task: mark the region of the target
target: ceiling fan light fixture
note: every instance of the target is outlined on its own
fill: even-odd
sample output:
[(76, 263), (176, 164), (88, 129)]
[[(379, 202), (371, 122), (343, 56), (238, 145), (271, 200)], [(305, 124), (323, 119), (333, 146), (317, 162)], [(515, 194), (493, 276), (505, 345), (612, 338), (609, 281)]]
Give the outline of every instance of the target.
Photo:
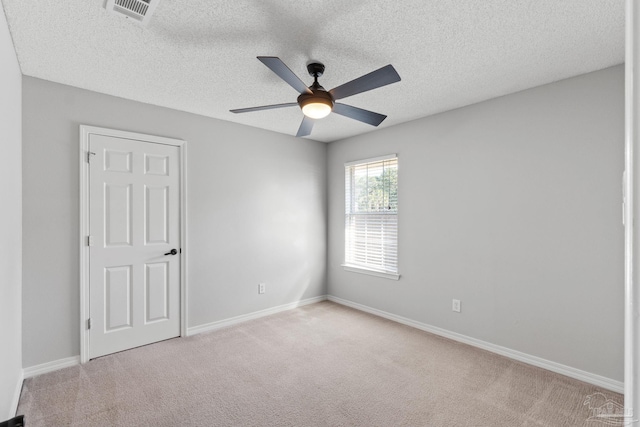
[(303, 94), (299, 96), (298, 103), (304, 115), (313, 119), (321, 119), (329, 115), (333, 108), (334, 103), (330, 94), (322, 89), (313, 90), (312, 88), (313, 94)]
[(327, 116), (331, 113), (332, 109), (332, 105), (324, 99), (319, 99), (308, 103), (302, 106), (302, 111), (304, 115), (310, 118), (315, 119), (321, 119)]

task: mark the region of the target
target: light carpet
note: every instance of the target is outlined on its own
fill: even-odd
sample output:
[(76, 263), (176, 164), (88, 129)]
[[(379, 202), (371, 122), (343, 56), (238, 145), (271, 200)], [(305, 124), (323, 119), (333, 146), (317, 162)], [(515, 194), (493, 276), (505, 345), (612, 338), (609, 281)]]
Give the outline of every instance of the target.
[(431, 426), (603, 426), (600, 421), (590, 419), (594, 410), (584, 403), (589, 395), (622, 404), (622, 396), (576, 380), (330, 302), (321, 302), (208, 333), (170, 340), (99, 358), (87, 363), (25, 380), (17, 414), (25, 414), (25, 426)]

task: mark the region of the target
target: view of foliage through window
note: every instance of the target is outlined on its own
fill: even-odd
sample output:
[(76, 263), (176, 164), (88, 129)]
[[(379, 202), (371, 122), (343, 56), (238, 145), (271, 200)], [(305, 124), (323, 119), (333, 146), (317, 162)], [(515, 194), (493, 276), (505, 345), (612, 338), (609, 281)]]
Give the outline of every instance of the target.
[(397, 212), (397, 166), (383, 165), (381, 161), (379, 164), (370, 165), (365, 169), (355, 171), (356, 212), (381, 212), (386, 211)]

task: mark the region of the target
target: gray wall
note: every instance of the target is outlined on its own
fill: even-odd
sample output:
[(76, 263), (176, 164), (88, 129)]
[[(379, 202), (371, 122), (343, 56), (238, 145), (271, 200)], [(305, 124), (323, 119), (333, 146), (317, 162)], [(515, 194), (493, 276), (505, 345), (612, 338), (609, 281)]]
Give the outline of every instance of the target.
[(21, 349), (21, 306), (22, 302), (21, 273), (22, 252), (21, 231), (22, 224), (21, 183), (21, 134), (22, 130), (21, 107), (22, 101), (21, 90), (22, 78), (3, 10), (0, 4), (0, 143), (2, 150), (0, 157), (0, 334), (0, 421), (13, 417), (12, 404), (22, 376)]
[[(326, 294), (326, 144), (287, 136), (218, 120), (125, 100), (37, 79), (25, 77), (23, 83), (24, 150), (23, 155), (24, 205), (24, 268), (23, 363), (25, 367), (79, 355), (79, 282), (78, 278), (79, 206), (78, 126), (85, 124), (188, 140), (188, 167), (189, 311), (188, 326), (192, 327), (320, 295)], [(257, 286), (260, 281), (267, 283), (267, 294), (257, 295)]]
[[(624, 156), (624, 91), (623, 66), (618, 66), (330, 144), (328, 157), (329, 229), (328, 291), (331, 295), (616, 380), (623, 379), (623, 228), (621, 222), (621, 180)], [(343, 271), (340, 265), (344, 255), (344, 162), (387, 154), (399, 153), (399, 254), (400, 282)], [(451, 307), (453, 297), (462, 301), (462, 313), (453, 313)]]

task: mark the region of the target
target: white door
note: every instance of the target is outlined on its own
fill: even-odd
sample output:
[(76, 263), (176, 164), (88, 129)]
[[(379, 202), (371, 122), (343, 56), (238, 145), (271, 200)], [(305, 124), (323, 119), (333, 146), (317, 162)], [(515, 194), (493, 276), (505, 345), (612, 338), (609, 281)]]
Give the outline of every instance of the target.
[(91, 133), (89, 137), (89, 225), (90, 229), (89, 258), (90, 327), (89, 334), (89, 359), (166, 339), (180, 335), (180, 176), (179, 147)]

